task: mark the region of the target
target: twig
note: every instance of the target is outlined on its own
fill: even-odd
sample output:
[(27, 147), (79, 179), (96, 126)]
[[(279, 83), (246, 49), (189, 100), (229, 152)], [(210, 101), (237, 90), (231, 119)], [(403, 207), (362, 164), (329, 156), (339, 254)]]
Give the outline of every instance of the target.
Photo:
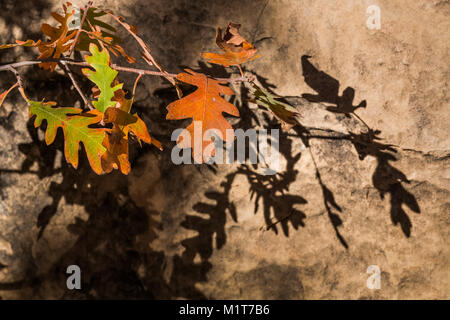
[(240, 72), (242, 78), (243, 76), (244, 78), (244, 74), (242, 69), (240, 65), (238, 64), (237, 66)]
[(29, 106), (30, 106), (30, 103), (24, 91), (23, 81), (20, 75), (16, 69), (13, 66), (9, 65), (8, 68), (8, 70), (12, 72), (15, 76), (17, 80), (17, 83), (19, 87), (19, 91), (23, 97), (26, 101)]
[[(24, 61), (10, 64), (0, 65), (0, 71), (10, 70), (10, 67), (14, 68), (28, 66), (42, 63), (47, 62), (64, 62), (70, 65), (74, 65), (87, 67), (91, 66), (87, 62), (83, 61), (79, 61), (67, 58), (63, 58), (59, 59), (50, 59), (30, 61)], [(109, 65), (111, 68), (120, 71), (148, 75), (161, 76), (167, 78), (176, 78), (177, 74), (170, 73), (158, 71), (143, 69), (125, 67), (114, 64)], [(211, 78), (223, 82), (248, 82), (252, 80), (246, 77), (232, 78)]]
[(74, 86), (83, 100), (86, 106), (91, 110), (95, 109), (92, 106), (89, 101), (83, 93), (73, 75), (73, 74), (68, 66), (66, 61), (61, 61), (60, 64), (64, 70), (71, 80)]
[(23, 89), (23, 81), (20, 75), (16, 69), (12, 66), (11, 65), (8, 67), (9, 71), (10, 71), (14, 74), (17, 80), (17, 82), (19, 86), (19, 88)]
[(110, 67), (116, 70), (121, 71), (134, 73), (150, 75), (162, 76), (165, 77), (176, 78), (178, 74), (173, 74), (165, 72), (148, 70), (142, 69), (132, 68), (119, 66), (115, 64), (111, 64)]
[(162, 76), (166, 78), (175, 88), (180, 99), (182, 95), (181, 90), (177, 84), (173, 76), (172, 76), (163, 69), (161, 65), (159, 65), (150, 53), (150, 50), (143, 40), (139, 37), (133, 31), (130, 25), (121, 20), (119, 17), (115, 16), (112, 12), (108, 12), (108, 14), (126, 29), (135, 39), (141, 47), (143, 51), (143, 58), (150, 66), (153, 65), (163, 74)]
[(85, 5), (84, 10), (83, 17), (82, 17), (80, 26), (77, 31), (77, 33), (73, 42), (70, 48), (68, 55), (70, 57), (72, 54), (77, 42), (81, 31), (85, 20), (87, 15), (88, 9), (93, 5), (93, 1), (90, 1)]
[(25, 61), (21, 62), (13, 63), (2, 65), (0, 67), (0, 71), (11, 71), (11, 68), (15, 68), (19, 67), (32, 65), (41, 63), (43, 61)]

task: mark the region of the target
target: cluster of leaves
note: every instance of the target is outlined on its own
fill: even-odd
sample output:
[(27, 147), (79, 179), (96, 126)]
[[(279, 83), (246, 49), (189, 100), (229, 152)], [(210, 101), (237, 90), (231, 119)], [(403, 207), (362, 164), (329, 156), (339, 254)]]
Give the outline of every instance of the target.
[[(44, 119), (48, 123), (45, 135), (45, 140), (48, 145), (54, 141), (58, 128), (62, 128), (65, 140), (65, 158), (76, 168), (78, 164), (78, 157), (79, 143), (82, 142), (92, 169), (98, 174), (111, 172), (113, 168), (118, 170), (127, 175), (131, 168), (128, 159), (128, 133), (132, 133), (141, 141), (152, 143), (161, 149), (160, 143), (150, 137), (145, 123), (135, 114), (130, 113), (132, 99), (126, 99), (122, 83), (113, 84), (117, 81), (117, 71), (109, 67), (110, 57), (108, 51), (104, 49), (100, 51), (95, 44), (90, 44), (91, 55), (84, 58), (95, 71), (87, 68), (83, 69), (83, 73), (96, 85), (100, 92), (97, 99), (93, 103), (95, 109), (88, 111), (72, 107), (63, 107), (55, 108), (56, 102), (33, 101), (24, 96), (30, 106), (30, 116), (35, 116), (35, 127), (39, 127)], [(112, 128), (108, 128), (106, 124), (112, 124)]]
[[(92, 43), (106, 48), (116, 56), (121, 55), (130, 63), (137, 62), (134, 58), (129, 56), (122, 47), (120, 39), (114, 35), (117, 29), (103, 21), (97, 19), (104, 16), (108, 13), (93, 7), (88, 7), (85, 15), (83, 8), (78, 10), (69, 2), (63, 4), (63, 15), (53, 12), (51, 14), (54, 19), (58, 22), (58, 26), (52, 26), (46, 23), (42, 23), (41, 30), (47, 39), (44, 41), (39, 40), (35, 41), (30, 39), (25, 41), (20, 40), (16, 40), (17, 43), (1, 45), (0, 49), (10, 48), (16, 46), (37, 47), (40, 53), (38, 60), (53, 59), (58, 59), (62, 57), (71, 50), (80, 51), (87, 51), (89, 47)], [(40, 67), (54, 71), (58, 62), (42, 62)], [(78, 23), (83, 25), (78, 28), (72, 28)], [(85, 20), (81, 21), (79, 19), (82, 14)], [(79, 34), (78, 39), (76, 39), (78, 32)], [(75, 15), (77, 11), (80, 15)]]
[[(65, 158), (76, 168), (78, 164), (79, 142), (83, 144), (91, 167), (98, 174), (111, 172), (115, 168), (127, 175), (130, 170), (128, 159), (128, 135), (133, 134), (139, 142), (151, 143), (162, 150), (161, 144), (150, 136), (145, 124), (138, 115), (130, 113), (134, 98), (126, 99), (126, 93), (117, 77), (118, 71), (114, 69), (110, 54), (124, 57), (128, 63), (135, 63), (136, 59), (128, 55), (121, 45), (121, 40), (115, 34), (117, 29), (101, 19), (107, 15), (124, 27), (135, 39), (142, 48), (142, 57), (148, 65), (156, 67), (164, 77), (176, 87), (180, 99), (168, 105), (167, 120), (192, 119), (202, 124), (202, 133), (211, 129), (220, 131), (225, 140), (234, 138), (224, 132), (232, 127), (222, 113), (239, 117), (239, 110), (221, 96), (234, 94), (233, 90), (227, 86), (229, 79), (219, 79), (187, 69), (175, 76), (168, 73), (157, 63), (150, 53), (150, 48), (137, 34), (137, 28), (125, 22), (123, 18), (115, 15), (110, 11), (100, 10), (89, 5), (82, 9), (76, 8), (68, 1), (63, 6), (63, 14), (51, 13), (58, 25), (54, 26), (44, 23), (41, 28), (46, 40), (16, 40), (16, 43), (0, 45), (0, 49), (10, 48), (15, 46), (36, 47), (39, 51), (38, 59), (40, 67), (53, 72), (60, 62), (70, 63), (71, 53), (89, 51), (91, 55), (85, 55), (83, 74), (94, 83), (92, 107), (88, 110), (74, 107), (56, 107), (56, 102), (34, 101), (28, 97), (18, 74), (17, 83), (0, 95), (0, 106), (8, 93), (17, 86), (30, 108), (30, 117), (36, 116), (35, 127), (40, 126), (45, 119), (47, 123), (45, 138), (47, 144), (53, 143), (59, 127), (63, 130), (65, 141)], [(201, 53), (208, 62), (228, 67), (237, 65), (243, 76), (240, 64), (253, 60), (258, 57), (256, 48), (239, 34), (240, 24), (229, 23), (224, 33), (218, 27), (216, 43), (223, 53)], [(288, 106), (278, 102), (269, 92), (253, 84), (255, 90), (254, 101), (272, 111), (283, 122), (292, 123), (289, 117), (295, 114)], [(193, 123), (186, 128), (191, 135), (192, 142), (188, 145), (182, 143), (182, 136), (178, 142), (181, 148), (192, 146), (193, 158), (202, 164), (204, 150), (209, 147), (215, 152), (212, 140), (199, 147), (194, 144)], [(184, 97), (176, 82), (183, 82), (197, 87), (196, 91)], [(142, 72), (134, 84), (132, 96)]]
[[(65, 156), (67, 161), (77, 168), (79, 147), (80, 142), (84, 145), (91, 168), (98, 174), (111, 172), (115, 168), (127, 175), (130, 170), (130, 165), (128, 159), (128, 137), (131, 133), (138, 141), (154, 145), (161, 150), (163, 146), (156, 140), (151, 137), (143, 120), (136, 114), (131, 113), (133, 98), (127, 100), (123, 85), (117, 78), (118, 72), (111, 67), (110, 53), (123, 56), (127, 62), (132, 63), (137, 62), (134, 58), (128, 55), (120, 44), (121, 40), (115, 35), (116, 29), (99, 18), (108, 15), (125, 25), (122, 17), (115, 16), (111, 11), (105, 11), (89, 6), (79, 10), (77, 15), (77, 9), (68, 2), (63, 6), (63, 15), (52, 11), (51, 16), (57, 21), (58, 25), (54, 26), (43, 23), (41, 29), (46, 39), (37, 41), (31, 40), (22, 41), (16, 39), (16, 43), (1, 45), (0, 49), (10, 48), (15, 46), (36, 47), (39, 51), (38, 59), (42, 62), (38, 65), (44, 69), (54, 71), (60, 58), (69, 58), (73, 51), (89, 51), (91, 55), (86, 55), (84, 60), (88, 67), (82, 70), (85, 76), (95, 84), (93, 90), (94, 94), (93, 109), (89, 110), (73, 107), (56, 107), (56, 102), (34, 101), (27, 96), (19, 78), (13, 86), (0, 95), (0, 107), (8, 93), (17, 87), (28, 104), (30, 117), (35, 116), (35, 126), (39, 127), (45, 119), (47, 123), (45, 141), (49, 146), (55, 139), (59, 127), (63, 130), (65, 141)], [(126, 24), (127, 29), (137, 37), (137, 27)], [(133, 97), (136, 86), (139, 76), (134, 86)], [(149, 65), (155, 64), (148, 60)], [(71, 27), (78, 24), (77, 28)], [(149, 59), (147, 55), (143, 57)]]

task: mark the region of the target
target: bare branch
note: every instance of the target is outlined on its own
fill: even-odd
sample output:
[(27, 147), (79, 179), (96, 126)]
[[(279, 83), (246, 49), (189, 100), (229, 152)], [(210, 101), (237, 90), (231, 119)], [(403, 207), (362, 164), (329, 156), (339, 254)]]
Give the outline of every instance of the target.
[(20, 88), (23, 89), (23, 80), (18, 72), (14, 67), (10, 65), (8, 68), (10, 72), (11, 71), (14, 74), (17, 80), (17, 82)]
[(15, 76), (17, 80), (17, 83), (19, 87), (19, 91), (26, 102), (27, 102), (28, 106), (30, 106), (30, 103), (26, 95), (24, 90), (23, 81), (20, 75), (16, 69), (13, 66), (9, 65), (8, 68), (8, 70), (12, 72)]
[(111, 12), (107, 13), (126, 29), (135, 39), (141, 47), (143, 51), (143, 55), (142, 55), (144, 59), (150, 66), (154, 65), (159, 71), (163, 73), (162, 76), (166, 78), (175, 88), (180, 99), (182, 95), (181, 89), (178, 86), (173, 76), (172, 76), (163, 69), (161, 65), (158, 64), (151, 54), (149, 48), (141, 38), (137, 36), (130, 25), (126, 23), (120, 18), (116, 16)]
[[(84, 61), (77, 61), (72, 59), (66, 58), (59, 59), (50, 59), (30, 61), (24, 61), (10, 64), (0, 65), (0, 71), (5, 71), (10, 70), (10, 67), (14, 68), (28, 66), (38, 64), (45, 62), (63, 62), (70, 65), (75, 65), (80, 66), (89, 67), (88, 63)], [(111, 64), (110, 67), (115, 70), (120, 71), (140, 74), (147, 75), (160, 76), (173, 79), (177, 77), (177, 74), (169, 73), (165, 71), (164, 72), (144, 69), (132, 68), (120, 66), (116, 64)], [(245, 77), (240, 77), (222, 78), (218, 78), (210, 77), (213, 79), (224, 82), (249, 82), (253, 81), (251, 77)]]

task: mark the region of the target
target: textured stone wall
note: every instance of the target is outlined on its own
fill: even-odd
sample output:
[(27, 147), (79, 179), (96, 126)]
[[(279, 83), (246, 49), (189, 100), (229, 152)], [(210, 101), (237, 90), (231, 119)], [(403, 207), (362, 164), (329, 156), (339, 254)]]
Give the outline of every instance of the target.
[[(67, 165), (62, 154), (62, 139), (46, 148), (41, 130), (32, 129), (24, 104), (16, 96), (7, 101), (0, 110), (0, 297), (5, 298), (153, 298), (280, 299), (450, 299), (449, 252), (450, 235), (449, 174), (449, 86), (450, 1), (410, 0), (187, 1), (104, 1), (138, 27), (159, 62), (174, 73), (189, 65), (225, 77), (225, 70), (203, 64), (199, 52), (215, 50), (215, 29), (232, 21), (242, 24), (241, 33), (257, 47), (262, 57), (244, 67), (299, 109), (302, 125), (316, 129), (307, 149), (298, 129), (282, 135), (280, 151), (284, 171), (270, 180), (249, 166), (175, 166), (170, 164), (170, 133), (181, 124), (165, 121), (165, 106), (176, 98), (173, 90), (159, 78), (146, 78), (138, 88), (136, 107), (154, 134), (168, 146), (163, 153), (149, 147), (140, 150), (135, 144), (131, 149), (132, 171), (128, 177), (116, 173), (100, 177), (91, 172), (85, 160), (77, 171)], [(0, 17), (1, 42), (39, 36), (39, 20), (61, 5), (59, 1), (38, 0), (23, 6), (2, 1)], [(366, 150), (349, 138), (323, 139), (327, 129), (360, 135), (367, 130), (359, 121), (327, 110), (327, 100), (353, 92), (353, 106), (365, 100), (366, 106), (355, 111), (373, 130), (379, 130), (383, 145), (394, 144), (396, 153), (372, 142)], [(50, 80), (38, 68), (23, 70), (31, 96), (53, 97), (65, 105), (72, 103), (76, 94), (60, 74)], [(274, 124), (267, 114), (246, 103), (245, 90), (236, 86), (236, 100), (244, 120), (234, 119), (236, 129)], [(80, 265), (83, 276), (83, 290), (67, 291), (65, 269), (72, 264)], [(369, 290), (366, 286), (368, 265), (378, 265), (381, 271), (381, 290)], [(381, 30), (368, 30), (366, 8), (374, 4), (381, 8)], [(1, 63), (33, 57), (26, 49), (18, 48), (0, 54)], [(7, 73), (0, 80), (2, 89), (14, 79)], [(321, 175), (318, 180), (312, 156)], [(137, 47), (133, 44), (130, 51), (138, 55)], [(314, 79), (323, 80), (314, 89)], [(126, 81), (132, 79), (128, 74), (120, 77)]]

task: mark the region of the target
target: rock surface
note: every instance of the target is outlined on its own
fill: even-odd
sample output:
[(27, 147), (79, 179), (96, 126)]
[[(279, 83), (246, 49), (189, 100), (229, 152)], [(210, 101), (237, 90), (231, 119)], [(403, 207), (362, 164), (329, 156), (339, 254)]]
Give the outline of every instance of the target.
[[(153, 132), (166, 145), (165, 151), (133, 145), (131, 152), (132, 170), (128, 177), (116, 173), (97, 177), (83, 161), (77, 171), (67, 165), (62, 154), (62, 138), (48, 148), (43, 141), (43, 132), (27, 123), (28, 113), (18, 95), (10, 96), (0, 110), (0, 297), (4, 299), (22, 298), (65, 299), (124, 298), (303, 299), (450, 299), (450, 217), (449, 120), (450, 2), (443, 0), (249, 1), (135, 1), (105, 1), (104, 5), (126, 17), (149, 43), (158, 62), (174, 73), (189, 65), (218, 76), (227, 76), (223, 69), (203, 64), (199, 52), (215, 50), (215, 29), (231, 21), (241, 23), (243, 36), (256, 45), (262, 57), (244, 67), (299, 109), (301, 125), (312, 130), (307, 138), (299, 127), (280, 136), (281, 175), (265, 176), (251, 166), (227, 165), (172, 165), (170, 133), (183, 123), (164, 121), (166, 105), (175, 99), (174, 91), (159, 78), (145, 78), (138, 88), (136, 108)], [(25, 8), (9, 0), (0, 4), (1, 43), (39, 36), (39, 24), (61, 5), (58, 1), (38, 0)], [(76, 94), (62, 75), (56, 73), (50, 81), (45, 71), (23, 68), (29, 94), (37, 98), (51, 97), (65, 105), (73, 104)], [(236, 86), (236, 102), (243, 119), (234, 119), (235, 128), (277, 126), (269, 114), (246, 103), (245, 90)], [(365, 99), (366, 106), (355, 111), (373, 130), (380, 130), (381, 141), (364, 143), (366, 128), (358, 119), (330, 111), (330, 102), (340, 96), (356, 106)], [(82, 291), (66, 289), (66, 267), (76, 264), (82, 269)], [(367, 7), (374, 4), (381, 8), (381, 30), (367, 29)], [(0, 53), (1, 63), (33, 57), (29, 50), (18, 48)], [(366, 286), (371, 264), (381, 268), (381, 288), (373, 291)], [(1, 89), (14, 81), (11, 74), (2, 73)], [(132, 80), (131, 75), (120, 75), (123, 82)], [(131, 53), (139, 54), (133, 43)], [(395, 153), (386, 145), (395, 145)]]

